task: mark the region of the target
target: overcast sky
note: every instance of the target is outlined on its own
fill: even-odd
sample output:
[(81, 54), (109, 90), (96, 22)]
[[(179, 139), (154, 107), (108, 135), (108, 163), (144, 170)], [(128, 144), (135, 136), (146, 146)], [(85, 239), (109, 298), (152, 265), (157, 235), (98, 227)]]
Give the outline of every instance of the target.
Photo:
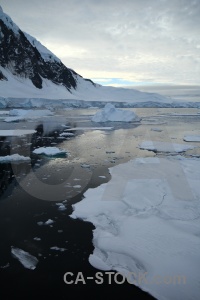
[(90, 78), (97, 82), (104, 84), (122, 84), (147, 83), (200, 84), (200, 0), (55, 0), (0, 0), (0, 4), (4, 10), (22, 30), (35, 37), (60, 58), (65, 65), (73, 69), (85, 78)]

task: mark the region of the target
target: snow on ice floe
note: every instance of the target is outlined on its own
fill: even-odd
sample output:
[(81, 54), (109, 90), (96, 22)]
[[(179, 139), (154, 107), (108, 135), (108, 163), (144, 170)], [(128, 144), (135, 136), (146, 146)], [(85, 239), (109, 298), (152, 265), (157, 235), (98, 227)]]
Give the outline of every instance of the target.
[(74, 137), (74, 133), (68, 132), (64, 132), (62, 133), (58, 136), (65, 137)]
[(109, 103), (105, 105), (105, 107), (101, 111), (96, 113), (92, 118), (92, 121), (95, 122), (103, 122), (112, 121), (127, 122), (136, 121), (140, 121), (140, 119), (133, 111), (129, 111), (115, 108), (115, 107), (113, 104)]
[(88, 164), (85, 163), (80, 165), (82, 166), (80, 167), (84, 168), (88, 168), (92, 167)]
[(41, 238), (37, 237), (34, 237), (33, 240), (37, 241), (41, 241)]
[(44, 225), (50, 225), (54, 223), (56, 221), (51, 220), (53, 219), (48, 219), (45, 223), (44, 221)]
[(39, 262), (37, 258), (34, 256), (33, 256), (27, 252), (21, 249), (14, 247), (12, 247), (11, 250), (11, 252), (14, 258), (18, 259), (23, 266), (28, 269), (33, 270), (35, 269), (38, 262)]
[(188, 150), (194, 149), (196, 147), (192, 145), (179, 144), (175, 143), (171, 143), (156, 141), (143, 141), (139, 146), (140, 149), (152, 151), (157, 152), (167, 152), (172, 153), (174, 152), (179, 153), (184, 152)]
[(62, 150), (56, 147), (40, 147), (36, 149), (32, 152), (35, 154), (43, 154), (49, 156), (53, 156), (62, 154), (66, 154), (67, 152), (64, 150)]
[(9, 117), (7, 117), (3, 120), (6, 122), (13, 122), (21, 120), (34, 119), (46, 116), (51, 116), (54, 114), (49, 110), (45, 109), (41, 110), (33, 110), (15, 109), (11, 109), (9, 113)]
[(56, 203), (57, 207), (58, 205), (58, 210), (63, 211), (65, 211), (67, 209), (65, 205), (61, 203)]
[[(199, 235), (200, 221), (200, 159), (184, 158), (180, 156), (164, 158), (139, 158), (123, 164), (110, 168), (112, 179), (107, 183), (96, 188), (87, 190), (82, 201), (73, 205), (72, 218), (79, 218), (93, 223), (96, 228), (93, 232), (94, 253), (89, 256), (89, 261), (94, 267), (106, 270), (111, 269), (120, 272), (130, 280), (130, 272), (135, 274), (131, 281), (157, 298), (174, 300), (181, 299), (199, 299), (200, 289), (199, 281), (200, 241)], [(145, 276), (145, 280), (138, 281), (140, 276)]]
[(41, 221), (40, 221), (36, 223), (40, 226), (45, 225), (52, 225), (55, 221), (51, 219), (49, 219), (45, 222)]
[(63, 252), (67, 250), (66, 248), (62, 248), (55, 246), (51, 247), (50, 250), (53, 250)]
[(26, 157), (18, 154), (11, 154), (13, 155), (1, 156), (0, 157), (0, 163), (16, 162), (26, 161), (30, 161), (30, 157)]
[(159, 128), (151, 128), (151, 131), (160, 132), (164, 131), (163, 130)]
[(8, 262), (6, 265), (0, 266), (0, 269), (5, 269), (11, 266), (10, 265)]
[[(73, 127), (75, 128), (71, 128), (67, 130), (74, 131), (81, 130), (85, 131), (89, 130), (87, 131), (94, 130), (111, 130), (114, 128), (112, 127)], [(66, 129), (65, 131), (67, 131)]]
[(200, 135), (186, 135), (188, 136), (184, 136), (183, 140), (187, 142), (200, 142)]
[(9, 113), (9, 111), (5, 111), (1, 110), (0, 113), (0, 115), (8, 115)]
[(32, 134), (36, 132), (35, 130), (29, 130), (21, 129), (18, 129), (14, 130), (0, 130), (0, 136), (20, 136), (28, 134)]

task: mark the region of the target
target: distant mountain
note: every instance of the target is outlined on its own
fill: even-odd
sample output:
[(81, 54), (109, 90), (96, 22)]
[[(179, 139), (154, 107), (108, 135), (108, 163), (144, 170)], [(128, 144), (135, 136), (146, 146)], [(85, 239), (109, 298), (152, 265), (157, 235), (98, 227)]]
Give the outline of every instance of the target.
[(143, 102), (155, 101), (156, 102), (169, 102), (170, 100), (163, 96), (141, 92), (135, 90), (102, 86), (93, 82), (89, 79), (85, 79), (74, 71), (63, 64), (60, 59), (33, 37), (22, 31), (20, 29), (7, 14), (5, 14), (0, 5), (0, 97), (7, 98), (33, 98), (83, 100), (100, 101)]

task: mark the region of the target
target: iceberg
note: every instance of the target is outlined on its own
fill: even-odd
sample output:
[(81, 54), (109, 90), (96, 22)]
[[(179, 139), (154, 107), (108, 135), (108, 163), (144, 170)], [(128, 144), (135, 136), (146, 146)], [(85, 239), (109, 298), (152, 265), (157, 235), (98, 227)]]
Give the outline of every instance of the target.
[(140, 119), (133, 111), (129, 111), (120, 109), (116, 109), (114, 105), (110, 103), (109, 103), (105, 105), (105, 107), (101, 111), (96, 113), (92, 118), (92, 121), (95, 122), (106, 122), (108, 121), (125, 122), (140, 121)]

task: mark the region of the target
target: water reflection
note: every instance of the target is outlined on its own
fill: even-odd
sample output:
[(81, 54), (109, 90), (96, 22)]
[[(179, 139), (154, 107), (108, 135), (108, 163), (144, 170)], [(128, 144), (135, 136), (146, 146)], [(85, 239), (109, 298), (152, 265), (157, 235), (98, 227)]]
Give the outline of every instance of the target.
[[(9, 185), (12, 181), (20, 178), (27, 175), (30, 171), (37, 163), (39, 156), (32, 153), (35, 148), (42, 147), (46, 147), (59, 144), (66, 138), (60, 138), (60, 134), (61, 134), (67, 126), (68, 129), (72, 125), (68, 122), (66, 122), (66, 118), (59, 117), (61, 118), (45, 118), (43, 122), (36, 123), (32, 125), (36, 132), (32, 134), (28, 134), (20, 136), (4, 136), (0, 137), (0, 156), (6, 156), (11, 155), (16, 153), (22, 156), (29, 157), (31, 158), (31, 162), (21, 162), (21, 161), (9, 163), (4, 162), (0, 163), (0, 196), (5, 192)], [(14, 130), (24, 127), (24, 122), (19, 122), (10, 125), (11, 127), (15, 126)]]

